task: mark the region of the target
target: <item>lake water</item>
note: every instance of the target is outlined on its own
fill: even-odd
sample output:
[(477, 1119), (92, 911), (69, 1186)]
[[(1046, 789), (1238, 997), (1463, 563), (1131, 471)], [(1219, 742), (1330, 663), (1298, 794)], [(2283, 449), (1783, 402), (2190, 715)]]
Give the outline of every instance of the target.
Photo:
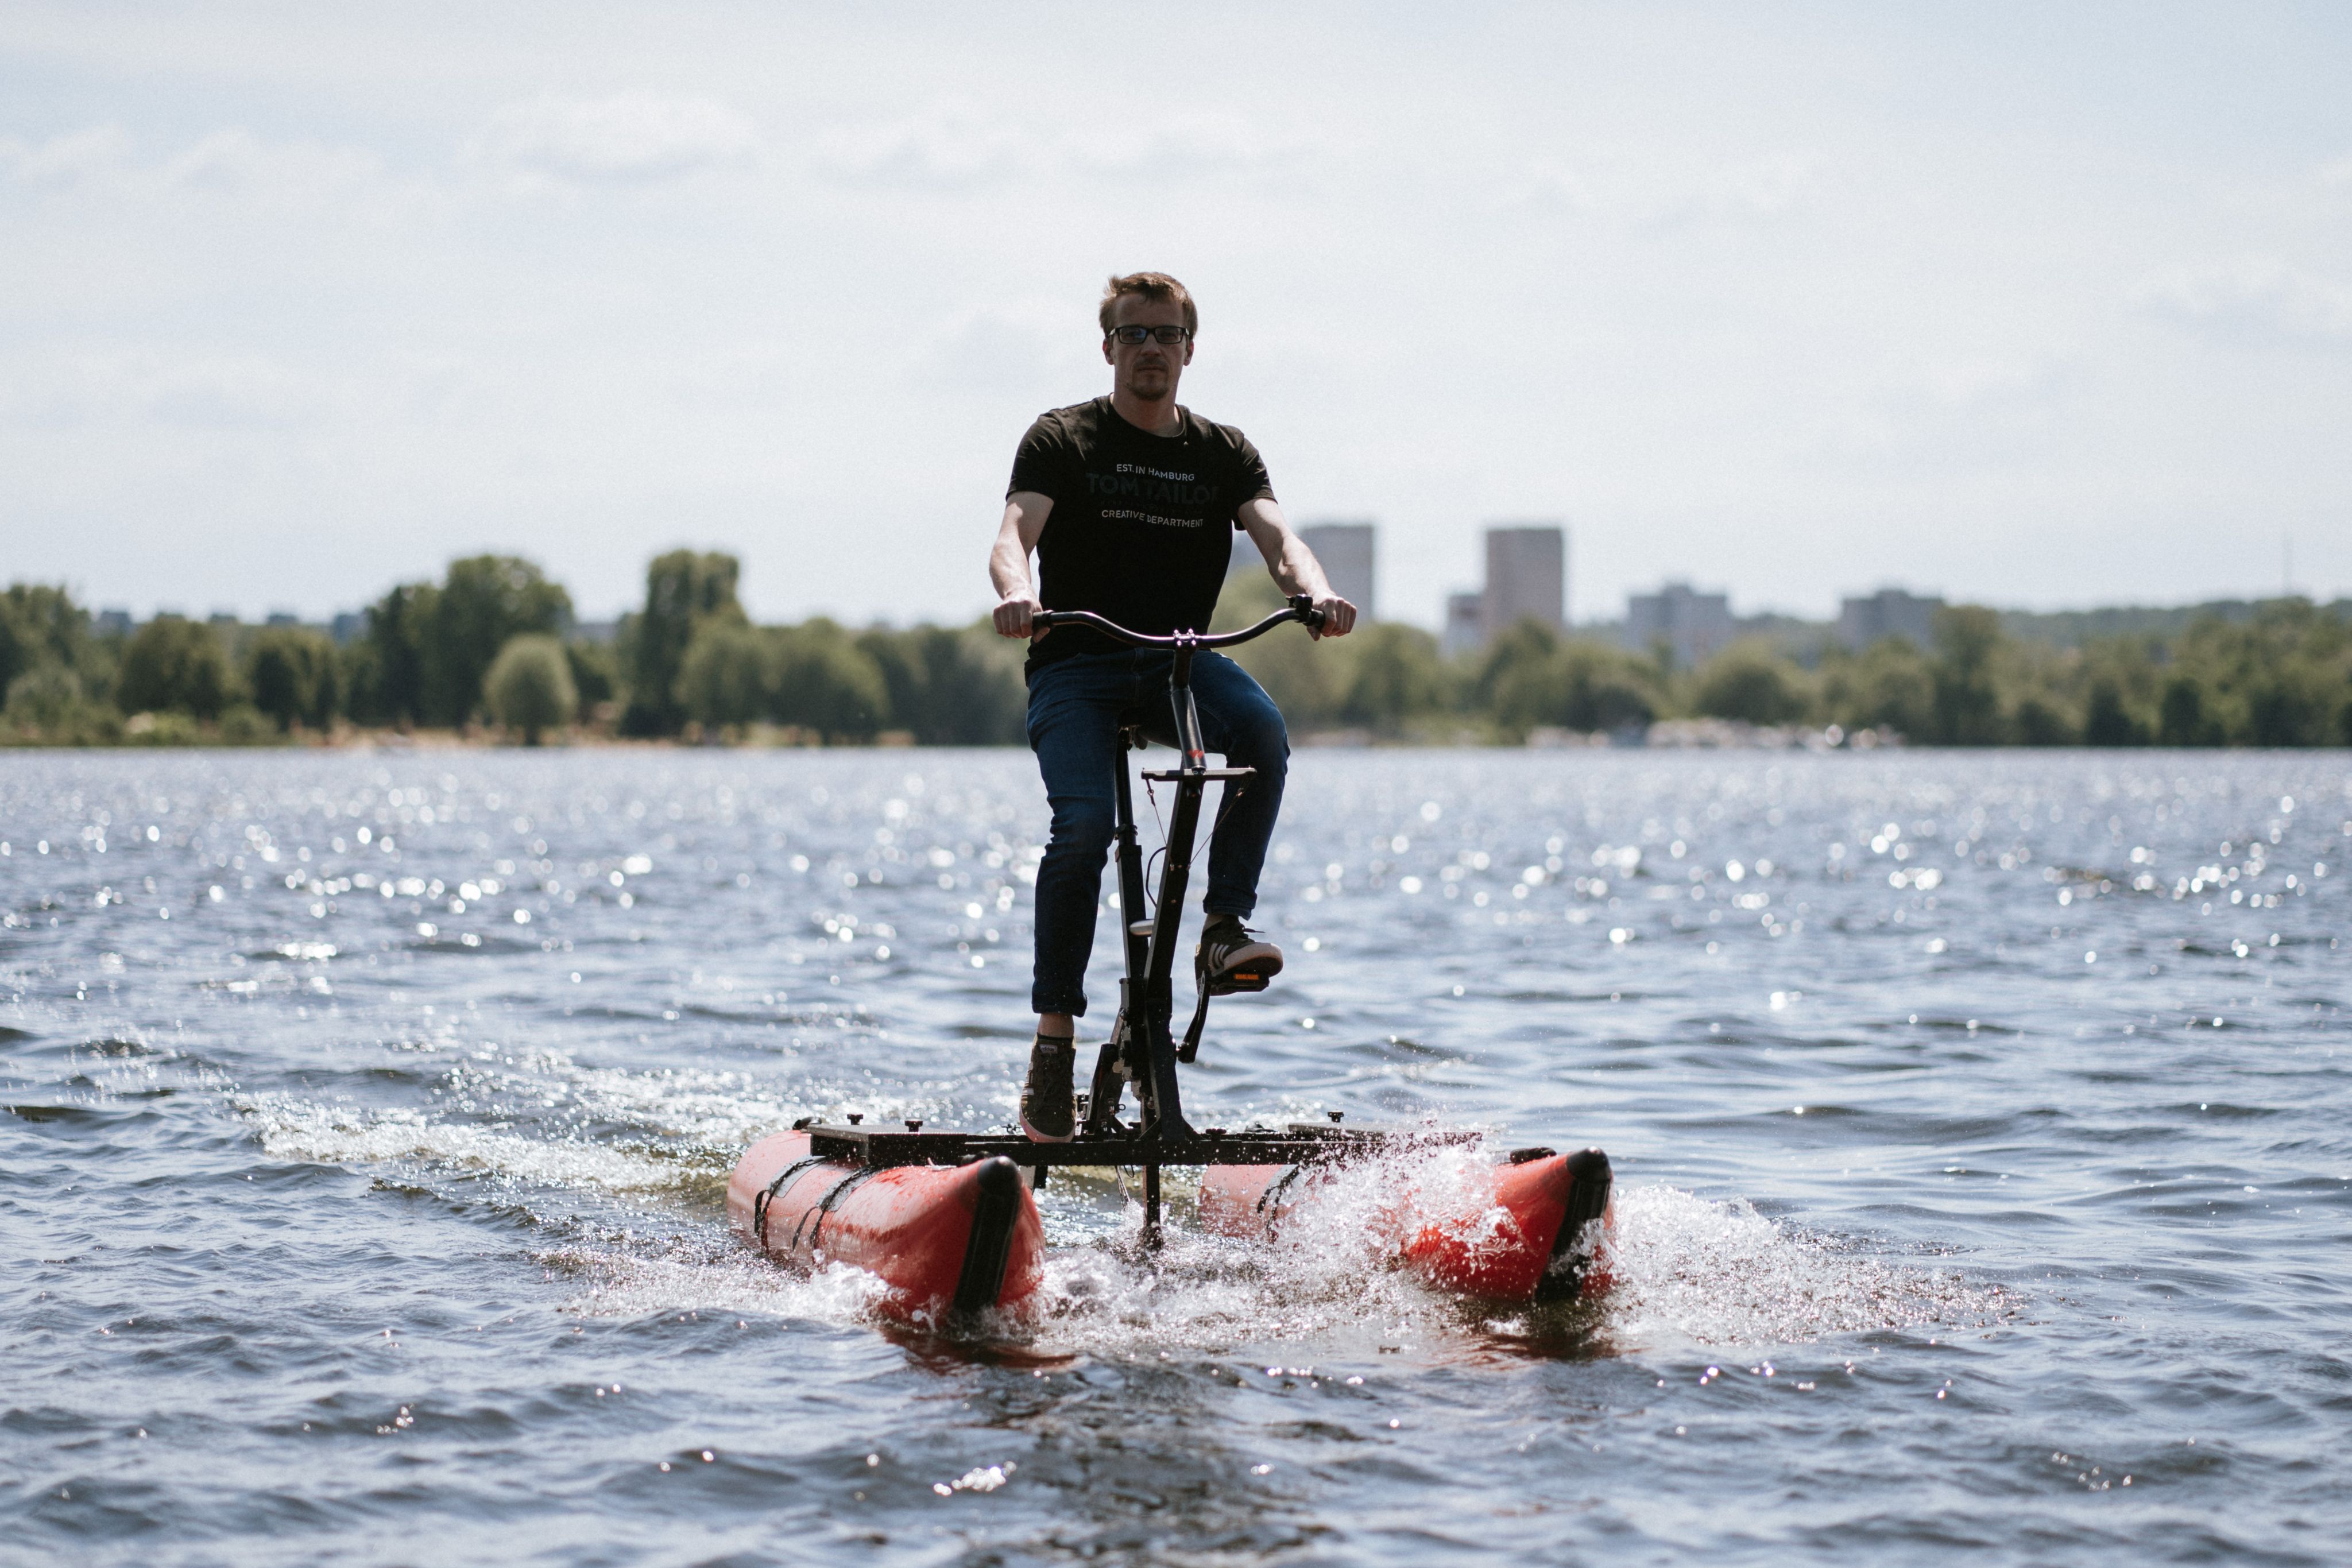
[[(1219, 1004), (1186, 1103), (1202, 1123), (1345, 1111), (1350, 1124), (1467, 1123), (1510, 1145), (1602, 1145), (1617, 1169), (1617, 1293), (1599, 1312), (1496, 1312), (1430, 1297), (1336, 1226), (1269, 1251), (1176, 1231), (1156, 1260), (1124, 1245), (1138, 1218), (1114, 1182), (1057, 1179), (1042, 1197), (1054, 1245), (1043, 1320), (997, 1343), (955, 1343), (877, 1324), (857, 1275), (793, 1278), (724, 1228), (724, 1177), (749, 1141), (804, 1113), (1008, 1122), (1025, 1054), (1029, 883), (1045, 811), (1024, 752), (6, 754), (0, 768), (0, 1560), (126, 1563), (1883, 1563), (2342, 1562), (2352, 1550), (2350, 951), (2352, 766), (2344, 754), (1301, 753), (1259, 912), (1291, 959), (1274, 992)], [(1093, 987), (1099, 1026), (1116, 992), (1107, 918)]]

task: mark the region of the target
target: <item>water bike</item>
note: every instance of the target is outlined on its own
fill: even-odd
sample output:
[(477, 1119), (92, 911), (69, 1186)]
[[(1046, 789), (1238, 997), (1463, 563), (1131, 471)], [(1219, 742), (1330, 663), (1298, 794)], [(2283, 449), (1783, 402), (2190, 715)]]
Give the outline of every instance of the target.
[[(1477, 1142), (1476, 1134), (1344, 1128), (1338, 1112), (1325, 1124), (1195, 1130), (1183, 1116), (1177, 1068), (1196, 1060), (1213, 997), (1266, 988), (1267, 976), (1243, 972), (1202, 985), (1181, 1041), (1173, 1033), (1172, 975), (1202, 800), (1210, 780), (1236, 785), (1255, 770), (1207, 766), (1189, 676), (1197, 653), (1241, 644), (1293, 621), (1319, 631), (1321, 614), (1303, 596), (1252, 627), (1227, 633), (1139, 634), (1089, 612), (1038, 612), (1032, 623), (1041, 630), (1081, 626), (1133, 647), (1168, 650), (1176, 767), (1141, 774), (1175, 790), (1156, 898), (1147, 903), (1144, 862), (1133, 807), (1129, 753), (1143, 748), (1145, 724), (1129, 715), (1119, 725), (1113, 834), (1125, 960), (1118, 1013), (1078, 1106), (1079, 1130), (1068, 1143), (1034, 1142), (1018, 1134), (867, 1126), (855, 1114), (840, 1124), (804, 1121), (752, 1146), (733, 1173), (727, 1198), (730, 1222), (767, 1253), (804, 1268), (839, 1261), (867, 1269), (883, 1281), (882, 1311), (903, 1319), (938, 1322), (986, 1311), (1018, 1312), (1042, 1279), (1043, 1230), (1033, 1196), (1054, 1166), (1139, 1168), (1144, 1245), (1160, 1241), (1163, 1166), (1202, 1166), (1199, 1213), (1204, 1229), (1242, 1238), (1277, 1239), (1341, 1188), (1339, 1172), (1369, 1166), (1394, 1179), (1372, 1210), (1379, 1249), (1443, 1290), (1506, 1301), (1580, 1299), (1607, 1288), (1601, 1248), (1609, 1219), (1611, 1166), (1598, 1148), (1566, 1155), (1535, 1148), (1440, 1183), (1415, 1178), (1414, 1156)], [(1130, 1086), (1139, 1107), (1135, 1124), (1118, 1119)]]

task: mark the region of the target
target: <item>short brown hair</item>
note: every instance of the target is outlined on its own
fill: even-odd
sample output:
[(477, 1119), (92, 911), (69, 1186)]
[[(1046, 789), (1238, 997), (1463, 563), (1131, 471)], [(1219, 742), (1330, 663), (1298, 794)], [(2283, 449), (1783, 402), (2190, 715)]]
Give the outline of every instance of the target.
[(1156, 272), (1140, 272), (1109, 277), (1098, 311), (1099, 325), (1107, 338), (1112, 329), (1114, 308), (1121, 296), (1139, 296), (1154, 302), (1174, 302), (1181, 307), (1183, 327), (1189, 338), (1197, 334), (1197, 311), (1192, 296), (1181, 282), (1169, 275)]

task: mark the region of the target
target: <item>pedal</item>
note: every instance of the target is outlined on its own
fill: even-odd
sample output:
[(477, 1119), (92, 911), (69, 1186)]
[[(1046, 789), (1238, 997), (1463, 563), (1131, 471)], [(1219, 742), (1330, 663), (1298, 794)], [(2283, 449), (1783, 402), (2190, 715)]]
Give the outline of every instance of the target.
[(1253, 971), (1235, 971), (1213, 978), (1206, 988), (1209, 995), (1214, 997), (1263, 992), (1270, 988), (1273, 977), (1269, 974)]

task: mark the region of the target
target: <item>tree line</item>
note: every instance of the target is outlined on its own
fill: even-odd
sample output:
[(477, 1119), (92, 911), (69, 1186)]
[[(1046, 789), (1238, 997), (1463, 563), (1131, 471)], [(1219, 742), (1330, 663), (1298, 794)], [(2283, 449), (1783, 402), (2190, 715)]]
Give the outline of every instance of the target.
[[(756, 625), (738, 600), (740, 564), (732, 555), (677, 550), (649, 563), (644, 602), (606, 643), (579, 636), (568, 592), (530, 560), (488, 554), (452, 561), (439, 580), (398, 585), (365, 609), (359, 635), (341, 644), (316, 628), (158, 616), (128, 633), (102, 633), (63, 588), (17, 582), (0, 596), (0, 739), (16, 744), (263, 743), (346, 727), (498, 732), (531, 744), (548, 734), (807, 743), (1019, 744), (1025, 705), (1020, 647), (973, 626), (851, 629), (822, 617), (789, 625)], [(2322, 746), (2352, 744), (2352, 605), (2268, 601), (2242, 621), (2206, 615), (2172, 634), (2115, 636), (2068, 648), (2009, 634), (1996, 611), (1963, 605), (1940, 612), (1928, 646), (1892, 638), (1858, 651), (1751, 639), (1685, 671), (1663, 650), (1636, 651), (1522, 622), (1479, 652), (1449, 659), (1428, 632), (1399, 622), (1368, 622), (1345, 640), (1278, 633), (1236, 651), (1300, 734), (1345, 730), (1380, 740), (1517, 743), (1547, 729), (1634, 737), (1660, 718), (1713, 717), (1757, 725), (1891, 730), (1915, 743), (1964, 746)], [(1241, 625), (1281, 605), (1262, 573), (1240, 572), (1228, 583), (1216, 624)]]
[(633, 738), (770, 738), (835, 743), (998, 744), (1020, 740), (1024, 704), (1019, 652), (980, 628), (847, 629), (824, 617), (789, 626), (754, 626), (736, 595), (740, 564), (730, 555), (675, 550), (649, 564), (644, 608), (623, 618), (610, 643), (579, 636), (569, 592), (528, 559), (490, 554), (452, 560), (440, 580), (397, 585), (363, 610), (360, 634), (342, 644), (317, 628), (159, 615), (128, 633), (105, 634), (64, 588), (19, 582), (0, 594), (0, 737), (16, 744), (263, 743), (351, 727), (403, 731), (498, 729), (526, 743), (572, 730)]
[[(2174, 635), (2116, 636), (2066, 648), (2007, 633), (2000, 612), (1974, 605), (1939, 611), (1928, 646), (1893, 637), (1856, 651), (1838, 646), (1825, 630), (1798, 653), (1760, 638), (1735, 643), (1696, 668), (1678, 669), (1664, 647), (1640, 652), (1521, 622), (1481, 653), (1448, 661), (1431, 634), (1412, 626), (1381, 622), (1309, 651), (1302, 639), (1267, 637), (1236, 651), (1299, 730), (1351, 728), (1377, 737), (1521, 740), (1539, 729), (1636, 736), (1655, 720), (1703, 716), (1774, 727), (1891, 731), (1913, 743), (1954, 746), (2352, 746), (2352, 604), (2285, 598), (2262, 602), (2242, 621), (2204, 614)], [(1242, 625), (1280, 604), (1272, 588), (1243, 578), (1229, 585), (1218, 624)]]

